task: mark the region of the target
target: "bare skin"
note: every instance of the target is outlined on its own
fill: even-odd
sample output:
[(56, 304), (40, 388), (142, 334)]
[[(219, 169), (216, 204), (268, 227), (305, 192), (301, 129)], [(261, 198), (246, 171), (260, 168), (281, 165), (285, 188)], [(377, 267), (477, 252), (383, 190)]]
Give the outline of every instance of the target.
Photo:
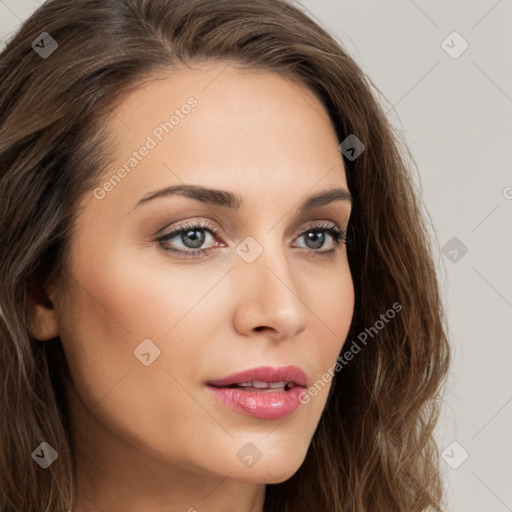
[[(155, 79), (126, 97), (107, 124), (115, 139), (115, 161), (105, 172), (101, 192), (83, 197), (68, 270), (69, 284), (47, 288), (48, 303), (35, 303), (32, 332), (39, 341), (60, 336), (73, 378), (68, 388), (73, 434), (77, 441), (78, 501), (72, 512), (262, 512), (266, 484), (287, 481), (301, 466), (325, 405), (331, 382), (283, 420), (265, 420), (238, 412), (209, 396), (204, 383), (251, 367), (296, 365), (304, 370), (311, 386), (334, 364), (346, 338), (353, 314), (354, 290), (345, 246), (317, 224), (347, 228), (352, 203), (339, 199), (300, 215), (296, 209), (306, 197), (334, 188), (348, 189), (338, 139), (322, 103), (304, 87), (273, 73), (240, 70), (222, 63), (212, 63)], [(135, 205), (150, 192), (183, 183), (230, 191), (242, 197), (245, 206), (238, 210), (176, 195), (163, 196)], [(204, 242), (199, 248), (184, 234), (160, 244), (156, 239), (185, 223), (213, 225), (219, 235), (203, 230)], [(113, 187), (103, 185), (151, 135), (157, 144)], [(192, 96), (198, 101), (171, 131), (158, 140), (153, 131)], [(160, 351), (147, 366), (133, 352), (148, 338)], [(261, 459), (249, 468), (236, 455), (250, 441), (261, 453)], [(191, 253), (208, 247), (209, 253), (192, 258), (164, 250), (170, 247)], [(249, 264), (236, 249), (240, 246), (253, 255), (259, 246), (262, 252)], [(307, 233), (324, 234), (323, 244), (308, 241)]]

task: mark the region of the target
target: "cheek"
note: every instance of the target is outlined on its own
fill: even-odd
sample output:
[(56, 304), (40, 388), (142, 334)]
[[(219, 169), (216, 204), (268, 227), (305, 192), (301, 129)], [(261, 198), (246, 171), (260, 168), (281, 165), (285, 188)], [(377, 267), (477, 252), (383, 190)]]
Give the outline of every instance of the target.
[[(335, 358), (341, 349), (349, 330), (353, 315), (354, 309), (355, 293), (351, 274), (347, 264), (342, 270), (332, 275), (328, 278), (324, 278), (320, 288), (316, 287), (316, 300), (312, 308), (312, 318), (317, 320), (320, 325), (324, 326), (324, 333), (327, 333), (321, 346), (327, 357), (333, 356)], [(310, 282), (311, 289), (313, 289), (314, 284)]]
[(200, 332), (203, 325), (209, 325), (209, 320), (218, 317), (215, 302), (208, 302), (207, 295), (218, 279), (219, 271), (197, 272), (176, 266), (164, 265), (132, 256), (127, 249), (123, 255), (116, 256), (115, 251), (105, 251), (105, 256), (101, 260), (90, 257), (76, 263), (72, 281), (72, 291), (66, 300), (63, 318), (65, 338), (76, 340), (69, 348), (71, 357), (94, 364), (99, 370), (107, 364), (120, 371), (139, 365), (144, 366), (137, 357), (138, 346), (145, 340), (151, 340), (155, 347), (146, 342), (141, 346), (150, 349), (152, 360), (161, 362), (169, 358), (169, 350), (172, 340), (174, 356), (194, 358), (194, 341), (177, 340), (185, 335), (192, 339), (191, 332)]
[[(309, 400), (310, 413), (314, 416), (319, 415), (326, 403), (329, 392), (337, 373), (335, 369), (336, 361), (344, 346), (353, 317), (355, 300), (353, 283), (348, 265), (342, 271), (332, 275), (330, 279), (323, 279), (323, 286), (315, 294), (311, 293), (310, 297), (316, 300), (310, 308), (311, 312), (310, 319), (311, 324), (310, 335), (305, 337), (303, 349), (308, 355), (308, 362), (315, 370), (305, 400)], [(311, 286), (311, 290), (315, 289), (312, 282), (306, 286)]]
[(226, 325), (227, 313), (220, 315), (228, 297), (219, 297), (215, 285), (229, 269), (229, 263), (217, 267), (212, 264), (200, 271), (176, 265), (172, 266), (163, 258), (156, 261), (139, 257), (127, 250), (121, 255), (112, 250), (105, 250), (102, 258), (94, 258), (94, 252), (88, 252), (88, 257), (75, 260), (72, 273), (70, 292), (63, 303), (61, 323), (61, 337), (73, 380), (83, 400), (91, 406), (99, 401), (109, 410), (134, 410), (148, 418), (162, 417), (163, 411), (187, 397), (179, 383), (193, 383), (198, 380), (198, 370), (208, 342), (214, 339), (220, 324)]

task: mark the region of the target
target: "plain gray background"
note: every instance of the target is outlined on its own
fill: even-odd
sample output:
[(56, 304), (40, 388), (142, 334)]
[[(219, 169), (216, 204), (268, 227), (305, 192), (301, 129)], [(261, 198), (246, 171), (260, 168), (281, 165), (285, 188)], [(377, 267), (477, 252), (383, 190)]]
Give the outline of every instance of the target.
[[(431, 234), (436, 249), (437, 265), (447, 311), (454, 361), (447, 388), (444, 412), (437, 432), (449, 497), (449, 512), (512, 512), (512, 239), (512, 153), (512, 68), (510, 64), (512, 41), (512, 0), (455, 1), (451, 0), (301, 0), (301, 5), (341, 42), (381, 91), (383, 106), (394, 126), (402, 132), (417, 164), (424, 206), (430, 216)], [(42, 2), (27, 0), (0, 0), (0, 46)]]

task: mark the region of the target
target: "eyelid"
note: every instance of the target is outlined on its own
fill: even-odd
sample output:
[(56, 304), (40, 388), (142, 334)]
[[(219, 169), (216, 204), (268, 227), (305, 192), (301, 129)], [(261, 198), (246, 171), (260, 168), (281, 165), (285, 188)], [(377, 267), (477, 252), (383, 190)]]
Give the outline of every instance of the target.
[(206, 231), (210, 231), (212, 235), (216, 236), (220, 236), (222, 230), (213, 224), (211, 224), (209, 220), (205, 220), (203, 219), (199, 220), (193, 219), (195, 220), (186, 220), (170, 228), (167, 228), (161, 235), (157, 235), (156, 241), (160, 241), (167, 238), (171, 235), (174, 237), (178, 233), (184, 231), (188, 229), (198, 229)]
[(336, 222), (332, 221), (320, 220), (315, 221), (311, 221), (294, 232), (293, 237), (295, 238), (301, 235), (306, 231), (313, 229), (320, 228), (326, 229), (337, 228), (341, 229)]

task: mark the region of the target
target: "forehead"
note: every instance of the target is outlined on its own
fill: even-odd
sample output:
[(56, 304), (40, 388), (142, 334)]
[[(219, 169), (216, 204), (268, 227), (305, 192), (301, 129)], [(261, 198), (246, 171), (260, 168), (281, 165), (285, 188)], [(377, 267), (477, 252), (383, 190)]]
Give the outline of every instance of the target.
[[(242, 195), (250, 188), (257, 197), (271, 190), (282, 197), (292, 195), (298, 198), (318, 183), (318, 190), (334, 186), (346, 186), (343, 160), (338, 149), (339, 142), (329, 116), (320, 100), (302, 84), (270, 71), (239, 69), (223, 62), (170, 71), (150, 79), (123, 99), (108, 120), (107, 131), (112, 139), (115, 160), (104, 175), (104, 181), (124, 165), (123, 180), (109, 196), (129, 195), (131, 201), (159, 187), (181, 184), (195, 184), (238, 191)], [(133, 154), (146, 147), (143, 156)], [(118, 193), (122, 186), (123, 194)]]

